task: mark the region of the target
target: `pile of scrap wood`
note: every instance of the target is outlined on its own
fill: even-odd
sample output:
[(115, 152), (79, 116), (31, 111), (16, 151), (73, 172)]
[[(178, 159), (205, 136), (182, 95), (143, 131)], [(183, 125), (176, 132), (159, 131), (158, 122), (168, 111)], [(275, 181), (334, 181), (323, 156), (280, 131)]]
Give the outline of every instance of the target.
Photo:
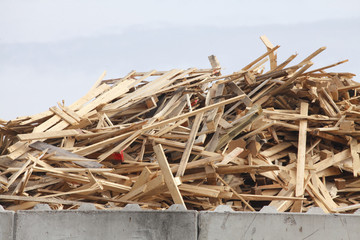
[[(71, 105), (61, 102), (42, 113), (0, 122), (0, 205), (9, 210), (30, 209), (38, 203), (48, 203), (52, 209), (74, 209), (84, 202), (93, 203), (99, 208), (121, 208), (130, 203), (137, 203), (143, 208), (164, 209), (175, 203), (184, 205), (187, 209), (210, 210), (221, 204), (230, 205), (234, 210), (255, 211), (267, 205), (275, 207), (279, 211), (306, 212), (310, 207), (317, 206), (328, 212), (353, 212), (360, 207), (360, 157), (360, 95), (357, 91), (360, 85), (352, 80), (354, 73), (328, 73), (327, 69), (346, 61), (311, 70), (311, 60), (326, 48), (322, 47), (295, 65), (289, 66), (296, 54), (278, 65), (276, 51), (280, 46), (273, 46), (264, 35), (261, 37), (268, 50), (239, 71), (228, 75), (222, 75), (220, 65), (215, 56), (209, 56), (212, 69), (197, 69), (139, 72), (133, 71), (121, 78), (104, 80), (104, 73), (87, 94)], [(264, 64), (269, 59), (270, 70), (265, 72)]]

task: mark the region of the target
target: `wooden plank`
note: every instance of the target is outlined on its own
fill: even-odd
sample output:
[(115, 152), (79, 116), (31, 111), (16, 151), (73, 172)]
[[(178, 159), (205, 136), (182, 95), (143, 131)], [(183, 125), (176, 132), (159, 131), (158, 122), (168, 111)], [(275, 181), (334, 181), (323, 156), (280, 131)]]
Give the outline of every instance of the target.
[(32, 202), (38, 202), (52, 204), (74, 205), (80, 205), (84, 203), (84, 202), (79, 201), (61, 200), (63, 199), (53, 198), (37, 197), (27, 196), (23, 196), (5, 195), (0, 195), (0, 199), (3, 200), (25, 201)]
[(87, 158), (81, 156), (70, 152), (63, 149), (43, 142), (38, 141), (29, 145), (31, 148), (43, 151), (46, 149), (47, 149), (47, 153), (54, 153), (56, 157), (57, 156), (61, 156), (79, 158), (84, 159), (84, 161), (74, 161), (77, 165), (87, 168), (101, 168), (103, 165), (97, 162), (89, 161), (85, 161)]
[(356, 139), (354, 138), (352, 138), (350, 142), (350, 152), (352, 157), (353, 173), (354, 177), (357, 177), (360, 172), (360, 160), (358, 151), (358, 143)]
[(197, 115), (196, 116), (190, 133), (189, 136), (187, 143), (179, 165), (179, 168), (176, 175), (178, 177), (184, 176), (185, 169), (191, 153), (191, 150), (194, 144), (197, 133), (199, 129), (200, 124), (203, 116), (203, 112), (202, 112)]
[(288, 142), (284, 142), (280, 143), (263, 151), (260, 152), (261, 155), (265, 157), (270, 157), (292, 146), (292, 143)]
[(321, 90), (322, 92), (326, 97), (330, 103), (332, 107), (336, 110), (336, 112), (340, 114), (341, 112), (339, 108), (333, 100), (332, 98), (327, 91), (323, 88)]
[(268, 51), (253, 61), (243, 68), (241, 69), (244, 71), (248, 70), (249, 69), (258, 62), (262, 60), (262, 59), (266, 57), (270, 54), (277, 50), (280, 46), (278, 45), (276, 46), (269, 51)]
[(141, 173), (134, 184), (132, 188), (133, 189), (139, 188), (139, 187), (143, 185), (147, 182), (148, 182), (149, 179), (151, 175), (151, 171), (147, 168), (149, 167), (144, 167), (143, 171)]
[(50, 107), (49, 110), (51, 111), (69, 124), (74, 126), (78, 124), (78, 122), (74, 119), (68, 115), (60, 109), (55, 106), (54, 107)]
[(100, 150), (109, 145), (120, 141), (127, 138), (133, 134), (134, 134), (134, 131), (132, 131), (112, 137), (109, 137), (104, 140), (81, 148), (76, 150), (74, 150), (74, 153), (79, 155), (83, 155), (85, 156)]
[(216, 164), (218, 166), (225, 165), (227, 164), (234, 159), (241, 153), (245, 150), (244, 149), (239, 147), (236, 147), (236, 148), (226, 155), (220, 163)]
[(25, 170), (27, 167), (32, 161), (31, 159), (28, 159), (23, 165), (20, 169), (17, 170), (14, 174), (10, 176), (9, 181), (7, 183), (6, 188), (8, 189), (15, 181)]
[(80, 134), (79, 130), (72, 129), (68, 130), (65, 130), (53, 132), (44, 132), (34, 133), (22, 134), (18, 134), (17, 137), (22, 141), (36, 140), (41, 139), (64, 138), (63, 137), (75, 136)]
[[(215, 120), (219, 110), (219, 108), (213, 108), (208, 114), (206, 122), (207, 128), (212, 131), (216, 131), (218, 123), (219, 122)], [(213, 87), (211, 87), (216, 89), (214, 98), (215, 97), (223, 96), (224, 91), (225, 87), (225, 84), (221, 84), (217, 85), (213, 85)], [(221, 100), (220, 98), (216, 98), (214, 101), (214, 103), (221, 102)], [(222, 109), (221, 109), (222, 111), (224, 110)]]
[(58, 106), (62, 109), (61, 110), (72, 118), (77, 122), (80, 122), (81, 120), (80, 116), (74, 111), (68, 107), (60, 104), (58, 102)]
[(183, 191), (192, 193), (193, 196), (206, 197), (216, 198), (219, 196), (220, 192), (219, 190), (210, 189), (206, 187), (201, 186), (197, 186), (189, 184), (184, 184), (184, 183), (179, 186), (179, 190), (180, 189), (182, 193)]
[[(270, 204), (268, 205), (277, 209), (277, 211), (282, 212), (283, 212), (290, 208), (294, 201), (284, 200), (272, 200)], [(294, 190), (295, 186), (294, 185), (290, 183), (287, 187), (288, 188), (284, 188), (275, 196), (284, 197), (290, 197), (294, 196)]]
[[(299, 134), (298, 143), (297, 162), (297, 166), (296, 179), (295, 196), (298, 197), (303, 195), (304, 193), (304, 177), (306, 152), (306, 148), (307, 120), (300, 120), (299, 125)], [(308, 103), (304, 102), (301, 102), (300, 110), (300, 114), (305, 116), (308, 115)]]
[(153, 146), (154, 151), (160, 167), (161, 171), (164, 176), (164, 179), (167, 186), (169, 190), (175, 204), (180, 204), (184, 206), (186, 208), (184, 201), (181, 195), (173, 176), (168, 162), (163, 150), (161, 144), (158, 144)]
[(271, 92), (271, 95), (274, 96), (278, 94), (284, 90), (291, 84), (302, 74), (309, 68), (314, 64), (312, 62), (308, 62), (308, 63), (296, 72), (288, 79), (286, 80), (284, 84), (283, 84), (279, 87), (275, 89), (275, 90)]
[[(270, 70), (272, 70), (276, 69), (277, 65), (277, 56), (275, 52), (271, 52), (273, 53), (269, 54), (270, 64)], [(260, 38), (266, 47), (268, 51), (273, 49), (274, 47), (274, 46), (269, 40), (266, 35), (262, 35)]]
[(304, 65), (308, 62), (313, 58), (319, 54), (326, 49), (326, 47), (322, 47), (320, 48), (311, 54), (298, 64), (299, 65)]
[(220, 174), (228, 174), (247, 173), (260, 173), (270, 171), (275, 171), (280, 169), (279, 166), (275, 165), (250, 165), (252, 166), (244, 165), (230, 166), (232, 165), (228, 166), (218, 166), (217, 171)]
[[(170, 71), (169, 71), (158, 78), (148, 83), (146, 88), (141, 88), (132, 94), (125, 97), (119, 100), (105, 106), (103, 107), (104, 111), (119, 108), (130, 101), (132, 101), (136, 99), (137, 98), (143, 98), (154, 95), (155, 94), (157, 90), (169, 85), (174, 81), (177, 79), (172, 77), (176, 76), (183, 71), (178, 69), (174, 69)], [(191, 69), (187, 71), (184, 72), (188, 73), (194, 70), (195, 69)], [(142, 81), (143, 80), (139, 80), (139, 81), (134, 82), (136, 86), (136, 84)], [(173, 78), (171, 81), (168, 80), (172, 78)]]
[(220, 139), (217, 145), (215, 150), (218, 150), (223, 147), (234, 138), (238, 135), (249, 125), (259, 117), (261, 116), (262, 112), (262, 108), (259, 106), (254, 105), (247, 113), (246, 115), (241, 118), (237, 120), (239, 122), (233, 122), (234, 127), (227, 131), (227, 134), (224, 134)]
[(210, 55), (208, 58), (212, 67), (212, 69), (219, 69), (221, 68), (220, 63), (216, 56), (214, 55)]
[(136, 198), (141, 198), (145, 196), (153, 195), (159, 193), (163, 193), (167, 188), (166, 184), (164, 180), (164, 176), (163, 175), (159, 175), (150, 181), (146, 183), (146, 185), (143, 192), (139, 194)]
[(332, 156), (317, 163), (313, 166), (316, 168), (316, 172), (319, 172), (328, 168), (334, 165), (335, 166), (341, 162), (351, 158), (351, 154), (350, 149), (345, 149), (345, 150), (338, 153), (333, 156)]
[(100, 85), (101, 85), (101, 84), (103, 80), (106, 75), (106, 71), (104, 71), (99, 77), (90, 89), (89, 91), (93, 91), (95, 89)]
[(243, 196), (242, 196), (233, 189), (226, 181), (217, 174), (217, 177), (224, 185), (229, 187), (230, 189), (234, 194), (236, 196), (245, 204), (245, 206), (249, 208), (250, 210), (255, 212), (256, 210), (247, 202), (246, 201)]
[[(159, 138), (156, 138), (148, 137), (152, 140), (157, 143), (161, 144), (166, 148), (180, 150), (178, 151), (184, 152), (185, 146), (186, 148), (186, 143), (183, 143), (175, 141), (167, 140)], [(217, 157), (222, 155), (220, 154), (215, 152), (205, 151), (204, 148), (199, 146), (193, 145), (191, 153), (194, 154), (209, 157)]]
[(237, 86), (234, 82), (230, 82), (227, 84), (230, 88), (230, 90), (234, 92), (238, 95), (244, 95), (244, 94), (246, 95), (244, 99), (243, 100), (244, 104), (248, 107), (250, 107), (252, 104), (252, 102), (250, 98), (243, 92), (241, 88)]
[[(98, 87), (94, 89), (89, 91), (86, 95), (81, 98), (74, 103), (68, 107), (74, 111), (77, 110), (83, 105), (92, 99), (110, 89), (109, 85), (103, 84)], [(45, 131), (61, 120), (62, 119), (58, 116), (56, 115), (34, 128), (33, 132), (43, 132)], [(61, 129), (56, 129), (59, 130), (63, 130)], [(67, 125), (63, 128), (64, 129)]]

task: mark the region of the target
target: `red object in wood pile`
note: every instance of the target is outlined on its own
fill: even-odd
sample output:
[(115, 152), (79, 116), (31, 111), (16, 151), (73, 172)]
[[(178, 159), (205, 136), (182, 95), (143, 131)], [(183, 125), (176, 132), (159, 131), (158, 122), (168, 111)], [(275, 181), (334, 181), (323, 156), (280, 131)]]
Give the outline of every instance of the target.
[(119, 161), (121, 161), (122, 164), (124, 161), (124, 155), (123, 153), (124, 149), (119, 152), (121, 153), (117, 152), (113, 153), (110, 157), (112, 159)]

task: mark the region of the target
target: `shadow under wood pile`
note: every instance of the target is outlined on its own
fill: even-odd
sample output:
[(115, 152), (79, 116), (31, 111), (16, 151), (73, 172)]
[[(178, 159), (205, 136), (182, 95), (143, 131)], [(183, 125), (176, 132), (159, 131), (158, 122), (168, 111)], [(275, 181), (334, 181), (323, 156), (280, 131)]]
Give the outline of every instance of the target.
[[(255, 211), (266, 205), (274, 206), (279, 211), (306, 212), (310, 206), (319, 206), (326, 212), (352, 212), (360, 207), (360, 181), (359, 136), (360, 110), (358, 89), (360, 85), (353, 81), (351, 73), (331, 73), (326, 70), (345, 61), (310, 71), (313, 58), (326, 48), (321, 48), (294, 66), (287, 67), (297, 55), (290, 56), (285, 62), (278, 64), (276, 51), (280, 46), (273, 46), (264, 35), (262, 40), (267, 48), (266, 52), (239, 71), (229, 75), (221, 75), (219, 61), (213, 56), (209, 56), (212, 69), (198, 69), (140, 72), (133, 71), (121, 78), (104, 80), (104, 73), (87, 94), (71, 105), (58, 104), (41, 113), (8, 121), (0, 121), (0, 182), (1, 186), (0, 203), (7, 209), (18, 210), (31, 208), (40, 202), (47, 203), (54, 209), (75, 209), (81, 201), (95, 203), (98, 208), (120, 208), (129, 203), (138, 203), (144, 208), (158, 209), (166, 208), (175, 203), (184, 205), (187, 209), (211, 210), (220, 204), (230, 205), (234, 210)], [(264, 72), (263, 63), (270, 59), (270, 71)]]

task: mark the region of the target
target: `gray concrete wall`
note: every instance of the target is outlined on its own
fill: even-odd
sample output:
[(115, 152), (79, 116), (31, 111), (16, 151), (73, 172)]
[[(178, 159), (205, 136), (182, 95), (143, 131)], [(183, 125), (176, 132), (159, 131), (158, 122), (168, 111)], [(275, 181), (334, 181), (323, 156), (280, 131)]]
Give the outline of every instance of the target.
[(228, 206), (219, 206), (214, 212), (206, 212), (186, 211), (179, 205), (173, 205), (170, 209), (163, 211), (141, 210), (138, 205), (129, 205), (121, 210), (96, 210), (94, 205), (83, 205), (78, 210), (60, 211), (51, 211), (48, 205), (37, 205), (34, 210), (13, 212), (0, 210), (0, 239), (33, 240), (85, 239), (89, 240), (96, 239), (179, 239), (183, 240), (200, 239), (300, 239), (360, 239), (360, 214), (325, 214), (319, 209), (315, 208), (304, 214), (294, 213), (278, 213), (269, 206), (257, 213), (247, 212), (233, 212)]
[(315, 211), (308, 213), (277, 213), (274, 211), (265, 211), (261, 213), (222, 211), (217, 212), (200, 212), (198, 220), (199, 230), (199, 234), (198, 239), (203, 240), (242, 239), (304, 239), (310, 240), (311, 239), (317, 240), (322, 239), (334, 239), (338, 240), (343, 239), (360, 239), (360, 216), (354, 214), (350, 215), (340, 214), (326, 214)]
[(3, 240), (11, 240), (13, 239), (14, 225), (14, 212), (12, 211), (5, 211), (1, 205), (0, 206), (0, 239)]
[(104, 210), (91, 210), (91, 209), (63, 211), (18, 211), (17, 218), (16, 240), (25, 240), (29, 239), (44, 240), (77, 239), (92, 240), (107, 239), (105, 240), (120, 239), (149, 239), (153, 240), (170, 239), (197, 239), (197, 211), (175, 211), (171, 210), (161, 211), (147, 211), (136, 209), (127, 209), (118, 211)]

